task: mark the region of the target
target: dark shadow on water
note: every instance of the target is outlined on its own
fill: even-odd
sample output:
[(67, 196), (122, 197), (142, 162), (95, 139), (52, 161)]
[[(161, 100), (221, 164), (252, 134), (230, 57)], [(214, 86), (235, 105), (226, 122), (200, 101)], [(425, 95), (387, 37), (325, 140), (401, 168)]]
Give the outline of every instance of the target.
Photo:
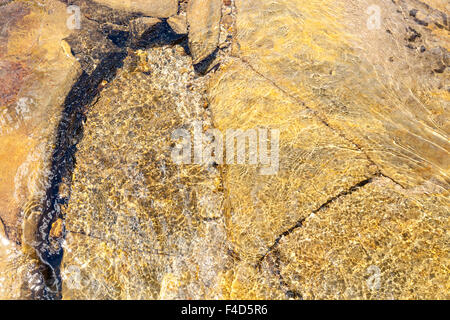
[(135, 50), (140, 49), (144, 50), (153, 47), (161, 46), (166, 45), (173, 45), (178, 44), (182, 45), (188, 55), (190, 53), (187, 44), (187, 34), (179, 34), (175, 33), (169, 25), (166, 20), (162, 20), (162, 21), (146, 31), (142, 35), (140, 39), (136, 39), (131, 41), (130, 48)]

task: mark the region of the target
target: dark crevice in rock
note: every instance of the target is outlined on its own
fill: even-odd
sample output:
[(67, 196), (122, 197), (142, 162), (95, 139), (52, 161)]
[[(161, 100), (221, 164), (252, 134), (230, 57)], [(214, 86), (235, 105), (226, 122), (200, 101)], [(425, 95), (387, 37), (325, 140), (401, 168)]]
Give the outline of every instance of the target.
[(3, 227), (4, 233), (5, 233), (5, 237), (9, 240), (9, 235), (7, 234), (9, 234), (7, 225), (5, 223), (1, 217), (0, 215), (0, 222)]
[(180, 44), (184, 49), (187, 54), (190, 54), (187, 43), (187, 38), (186, 34), (178, 34), (174, 32), (165, 19), (159, 23), (142, 34), (141, 38), (136, 41), (135, 43), (131, 43), (130, 47), (135, 50), (140, 49), (146, 49), (157, 46), (165, 45), (169, 45)]
[[(282, 238), (289, 236), (292, 233), (299, 228), (303, 227), (304, 223), (308, 217), (297, 220), (295, 225), (290, 228), (279, 235), (263, 256), (258, 260), (257, 267), (260, 271), (264, 260), (268, 260), (267, 262), (272, 273), (278, 277), (280, 285), (288, 299), (303, 299), (302, 294), (290, 288), (289, 284), (285, 281), (281, 273), (281, 269), (280, 265), (281, 259), (278, 246)], [(337, 195), (331, 198), (321, 205), (318, 208), (311, 212), (310, 216), (328, 208), (333, 203), (340, 198), (351, 194), (372, 182), (374, 178), (384, 176), (379, 173), (372, 177), (368, 178), (354, 185), (348, 189), (341, 192)]]
[(220, 67), (220, 63), (218, 63), (212, 67), (210, 67), (212, 63), (216, 60), (217, 55), (219, 51), (218, 47), (216, 50), (212, 52), (209, 56), (204, 59), (199, 63), (194, 65), (194, 70), (198, 73), (204, 75), (205, 75), (211, 71), (215, 71), (216, 70)]
[(72, 175), (75, 165), (75, 155), (77, 146), (83, 135), (83, 124), (86, 119), (85, 108), (92, 103), (99, 92), (99, 86), (102, 81), (112, 79), (126, 56), (126, 52), (114, 52), (105, 56), (91, 75), (83, 72), (65, 99), (63, 112), (57, 130), (56, 140), (51, 162), (51, 176), (42, 209), (42, 214), (38, 222), (36, 240), (36, 252), (40, 260), (40, 270), (45, 281), (45, 287), (38, 292), (32, 293), (36, 299), (61, 299), (61, 283), (59, 267), (63, 256), (63, 250), (61, 245), (62, 239), (56, 241), (49, 235), (55, 220), (62, 219), (61, 206), (67, 205), (68, 199), (61, 196), (59, 190), (64, 184), (70, 188)]
[(405, 190), (406, 190), (406, 187), (404, 186), (400, 183), (394, 179), (389, 176), (388, 176), (380, 171), (378, 173), (379, 177), (380, 176), (390, 180), (392, 182), (401, 188)]
[[(82, 73), (66, 97), (60, 121), (57, 128), (55, 142), (51, 160), (49, 181), (45, 196), (41, 206), (41, 214), (37, 222), (34, 248), (39, 259), (39, 268), (38, 273), (44, 282), (44, 287), (32, 290), (30, 296), (34, 299), (56, 300), (62, 298), (62, 285), (60, 268), (64, 252), (62, 245), (66, 235), (71, 232), (91, 237), (95, 237), (85, 233), (65, 230), (63, 208), (68, 205), (72, 180), (72, 175), (76, 165), (77, 144), (82, 140), (87, 109), (96, 103), (105, 82), (110, 82), (115, 77), (117, 70), (121, 68), (129, 50), (145, 49), (156, 46), (180, 44), (188, 54), (190, 54), (186, 35), (175, 33), (164, 18), (156, 27), (148, 30), (142, 34), (139, 39), (133, 39), (129, 27), (131, 20), (143, 15), (125, 13), (85, 0), (60, 0), (66, 5), (77, 5), (81, 8), (82, 18), (81, 29), (73, 32), (71, 36), (66, 39), (71, 48), (72, 54), (80, 61)], [(52, 229), (57, 221), (62, 221), (62, 234), (56, 238), (52, 235)], [(154, 254), (170, 256), (168, 253), (155, 252)], [(69, 189), (68, 193), (60, 191)], [(210, 221), (216, 221), (215, 217)]]
[(117, 30), (112, 29), (108, 34), (108, 39), (112, 41), (117, 47), (122, 48), (126, 47), (129, 39), (129, 31)]
[(285, 294), (287, 299), (302, 300), (303, 300), (302, 294), (290, 288), (289, 284), (285, 281), (282, 274), (281, 273), (281, 260), (280, 253), (276, 248), (273, 252), (274, 259), (273, 259), (269, 262), (269, 266), (271, 271), (279, 280), (279, 284)]

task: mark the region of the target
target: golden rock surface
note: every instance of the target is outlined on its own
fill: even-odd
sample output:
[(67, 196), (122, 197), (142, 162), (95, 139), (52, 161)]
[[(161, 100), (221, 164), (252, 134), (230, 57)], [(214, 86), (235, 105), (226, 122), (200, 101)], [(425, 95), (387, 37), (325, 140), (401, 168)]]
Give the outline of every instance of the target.
[[(133, 49), (123, 44), (124, 63), (113, 79), (101, 80), (99, 97), (87, 106), (83, 137), (77, 146), (76, 161), (68, 204), (50, 229), (50, 236), (59, 239), (65, 235), (61, 268), (63, 299), (449, 299), (449, 122), (449, 25), (441, 13), (448, 13), (448, 3), (440, 0), (262, 0), (208, 1), (181, 1), (182, 14), (187, 7), (188, 40)], [(16, 20), (0, 36), (9, 39), (7, 49), (0, 47), (5, 87), (0, 96), (1, 105), (16, 106), (22, 94), (41, 87), (54, 95), (32, 96), (39, 103), (29, 123), (13, 122), (6, 133), (0, 132), (0, 208), (14, 208), (0, 215), (7, 229), (0, 227), (0, 298), (28, 298), (32, 287), (43, 286), (35, 261), (6, 238), (20, 210), (33, 211), (36, 196), (43, 187), (24, 192), (20, 201), (12, 202), (11, 186), (24, 179), (42, 181), (40, 172), (15, 179), (12, 174), (41, 140), (46, 148), (59, 113), (57, 99), (66, 95), (78, 67), (61, 27), (64, 8), (52, 2), (56, 32), (45, 29), (29, 32), (32, 21), (48, 21), (46, 12), (20, 2), (14, 2)], [(262, 164), (177, 163), (173, 157), (176, 130), (192, 133), (214, 129), (224, 133), (229, 129), (279, 129), (279, 169), (266, 176)], [(94, 22), (84, 31), (79, 52), (89, 60), (102, 51), (101, 45), (92, 52), (88, 34), (108, 24)], [(194, 66), (223, 43), (206, 75), (196, 74)], [(43, 146), (35, 168), (43, 168), (50, 153)], [(12, 63), (25, 52), (44, 65), (43, 71), (24, 58)], [(21, 48), (23, 40), (40, 35), (37, 46)], [(114, 26), (117, 35), (127, 30), (125, 17)], [(130, 2), (120, 1), (120, 10), (140, 11), (123, 6)], [(97, 0), (114, 8), (117, 1)], [(29, 73), (38, 79), (28, 86)], [(221, 14), (228, 18), (219, 25)], [(43, 55), (45, 59), (37, 60), (35, 54)], [(187, 55), (189, 41), (192, 58)], [(11, 281), (13, 273), (20, 281)]]
[[(415, 45), (427, 47), (432, 53), (423, 54), (406, 46), (403, 32), (405, 23), (392, 4), (358, 1), (237, 1), (237, 40), (234, 44), (233, 59), (215, 75), (209, 90), (214, 125), (220, 128), (280, 127), (280, 173), (272, 178), (261, 177), (249, 168), (228, 167), (224, 169), (224, 188), (227, 195), (225, 213), (228, 238), (240, 257), (230, 281), (229, 298), (377, 299), (449, 299), (448, 269), (448, 151), (448, 68), (441, 73), (436, 70), (439, 63), (448, 63), (448, 52), (436, 46), (448, 43), (448, 36), (443, 42), (428, 28), (420, 28), (422, 35)], [(365, 11), (375, 3), (384, 9), (381, 30), (367, 30)]]
[(235, 250), (241, 257), (245, 256), (256, 261), (263, 256), (267, 249), (281, 233), (309, 214), (327, 200), (375, 174), (377, 169), (367, 159), (363, 153), (316, 118), (310, 111), (235, 58), (228, 66), (222, 68), (210, 85), (209, 96), (214, 126), (224, 132), (228, 128), (239, 128), (243, 130), (261, 127), (280, 130), (280, 171), (273, 175), (261, 175), (257, 166), (229, 165), (224, 170), (224, 187), (227, 192), (227, 200), (224, 213), (227, 223), (229, 238), (236, 246)]
[[(449, 165), (448, 118), (449, 97), (448, 86), (448, 67), (440, 73), (442, 63), (448, 64), (449, 37), (437, 41), (432, 30), (405, 18), (410, 15), (393, 2), (377, 1), (255, 1), (237, 0), (237, 36), (234, 54), (247, 62), (251, 67), (295, 99), (300, 104), (305, 104), (330, 126), (358, 146), (385, 173), (406, 187), (418, 185), (430, 179), (443, 186), (448, 184)], [(380, 8), (380, 23), (370, 24), (368, 10), (375, 7)], [(414, 29), (420, 36), (404, 32), (406, 28)], [(427, 51), (421, 53), (419, 47), (423, 45)]]
[[(438, 36), (424, 26), (420, 39), (406, 40), (403, 27), (405, 23), (389, 3), (381, 31), (365, 30), (365, 3), (314, 1), (238, 1), (236, 5), (237, 21), (232, 56), (223, 58), (220, 69), (206, 78), (209, 115), (201, 115), (182, 104), (184, 88), (177, 87), (182, 81), (170, 78), (191, 67), (178, 51), (161, 53), (171, 57), (162, 68), (150, 63), (159, 59), (155, 49), (136, 53), (140, 62), (134, 71), (126, 64), (88, 116), (87, 129), (79, 154), (73, 194), (66, 217), (68, 233), (63, 268), (65, 298), (116, 298), (327, 299), (378, 299), (448, 298), (448, 207), (446, 101), (445, 72), (438, 72), (442, 51), (432, 50)], [(217, 130), (265, 128), (280, 130), (280, 168), (276, 175), (261, 175), (258, 165), (220, 165), (220, 174), (203, 172), (198, 165), (174, 165), (168, 156), (171, 130), (191, 127), (194, 120), (204, 120), (210, 117)], [(214, 215), (195, 224), (182, 213), (188, 210), (195, 218), (204, 217), (205, 208), (212, 208)], [(407, 47), (410, 42), (430, 49), (424, 53)], [(191, 183), (180, 188), (175, 182), (189, 178)], [(190, 194), (183, 202), (179, 197), (180, 189)], [(139, 159), (153, 150), (154, 157)], [(146, 88), (145, 93), (135, 85), (136, 81)], [(173, 59), (185, 61), (178, 66)]]
[(376, 178), (372, 182), (352, 193), (343, 197), (320, 212), (309, 217), (301, 228), (281, 240), (278, 248), (271, 253), (273, 259), (279, 259), (277, 266), (286, 285), (290, 290), (301, 292), (304, 299), (449, 299), (450, 280), (448, 276), (449, 264), (448, 231), (449, 226), (448, 193), (442, 194), (431, 192), (424, 194), (423, 190), (405, 191), (386, 178)]

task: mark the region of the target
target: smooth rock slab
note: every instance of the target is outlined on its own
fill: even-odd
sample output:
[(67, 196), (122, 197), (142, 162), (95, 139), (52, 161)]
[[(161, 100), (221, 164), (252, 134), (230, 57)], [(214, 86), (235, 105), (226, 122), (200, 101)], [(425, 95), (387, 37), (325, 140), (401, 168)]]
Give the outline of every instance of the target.
[(65, 6), (61, 3), (52, 1), (43, 1), (41, 10), (31, 2), (17, 1), (0, 7), (0, 20), (6, 23), (1, 34), (2, 42), (0, 48), (0, 80), (2, 84), (0, 91), (0, 214), (6, 226), (6, 233), (13, 242), (21, 242), (22, 221), (40, 202), (44, 194), (48, 175), (49, 162), (55, 137), (55, 131), (61, 116), (62, 106), (65, 97), (80, 72), (80, 66), (71, 54), (70, 49), (64, 40), (72, 31), (67, 28), (66, 21), (68, 17)]
[[(446, 82), (450, 70), (441, 64), (446, 61), (449, 47), (448, 36), (440, 36), (447, 31), (418, 25), (398, 3), (381, 1), (353, 1), (249, 0), (237, 0), (237, 37), (234, 48), (234, 54), (244, 59), (255, 69), (293, 97), (318, 113), (330, 126), (361, 147), (383, 172), (405, 186), (414, 187), (431, 179), (442, 188), (448, 187), (450, 164), (449, 128), (448, 123), (449, 94)], [(366, 13), (373, 5), (381, 8), (380, 24), (373, 27), (367, 23), (370, 15)], [(410, 38), (409, 27), (422, 35), (413, 41), (406, 40)], [(420, 52), (421, 45), (428, 49), (424, 52)], [(401, 1), (409, 4), (416, 1)], [(441, 74), (432, 70), (442, 70)]]
[(413, 193), (406, 192), (385, 178), (377, 178), (362, 188), (332, 203), (329, 208), (307, 218), (303, 226), (281, 240), (279, 245), (271, 254), (271, 259), (278, 259), (278, 269), (287, 288), (300, 293), (304, 299), (449, 299), (450, 294), (448, 290), (450, 283), (448, 276), (449, 260), (449, 234), (448, 193), (444, 194), (435, 193), (430, 190), (417, 190)]
[(224, 186), (228, 194), (225, 211), (229, 240), (233, 242), (234, 249), (241, 259), (254, 262), (261, 258), (279, 235), (333, 197), (375, 174), (376, 170), (361, 151), (315, 118), (313, 114), (268, 81), (252, 70), (245, 64), (236, 59), (228, 65), (222, 67), (222, 71), (215, 74), (210, 84), (209, 92), (210, 106), (215, 126), (223, 132), (230, 128), (237, 128), (247, 130), (262, 128), (267, 130), (276, 129), (280, 131), (279, 149), (279, 170), (272, 175), (261, 175), (260, 170), (264, 165), (236, 164), (225, 166), (223, 170)]
[[(258, 176), (258, 167), (231, 165), (223, 169), (226, 227), (236, 259), (223, 280), (228, 286), (228, 297), (235, 298), (379, 299), (447, 298), (448, 240), (448, 178), (448, 127), (445, 123), (448, 97), (442, 74), (429, 74), (439, 60), (445, 58), (445, 51), (439, 49), (440, 59), (428, 54), (421, 56), (406, 46), (403, 33), (406, 23), (394, 4), (377, 2), (387, 13), (380, 31), (366, 30), (366, 10), (373, 2), (338, 1), (243, 1), (237, 0), (237, 38), (234, 42), (234, 57), (213, 76), (208, 93), (215, 126), (221, 130), (229, 128), (280, 128), (280, 173), (271, 177)], [(445, 45), (436, 34), (422, 29), (427, 46)], [(389, 56), (402, 58), (394, 63), (383, 56), (387, 51)], [(380, 170), (407, 187), (381, 176)]]

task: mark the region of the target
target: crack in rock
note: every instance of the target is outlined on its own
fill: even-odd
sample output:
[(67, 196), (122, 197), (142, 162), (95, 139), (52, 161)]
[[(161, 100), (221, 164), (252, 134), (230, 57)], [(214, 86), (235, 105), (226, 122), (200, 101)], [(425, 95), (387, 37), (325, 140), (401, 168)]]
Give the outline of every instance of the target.
[(312, 215), (326, 209), (333, 203), (340, 198), (351, 194), (370, 183), (377, 177), (384, 176), (380, 173), (378, 173), (372, 177), (371, 177), (359, 182), (348, 189), (341, 192), (335, 196), (334, 196), (328, 200), (316, 209), (312, 211), (310, 215), (297, 221), (295, 225), (290, 228), (282, 233), (275, 239), (274, 243), (270, 246), (266, 252), (259, 260), (257, 265), (259, 269), (263, 261), (267, 256), (277, 248), (282, 238), (287, 237), (297, 229), (303, 227), (304, 222)]

